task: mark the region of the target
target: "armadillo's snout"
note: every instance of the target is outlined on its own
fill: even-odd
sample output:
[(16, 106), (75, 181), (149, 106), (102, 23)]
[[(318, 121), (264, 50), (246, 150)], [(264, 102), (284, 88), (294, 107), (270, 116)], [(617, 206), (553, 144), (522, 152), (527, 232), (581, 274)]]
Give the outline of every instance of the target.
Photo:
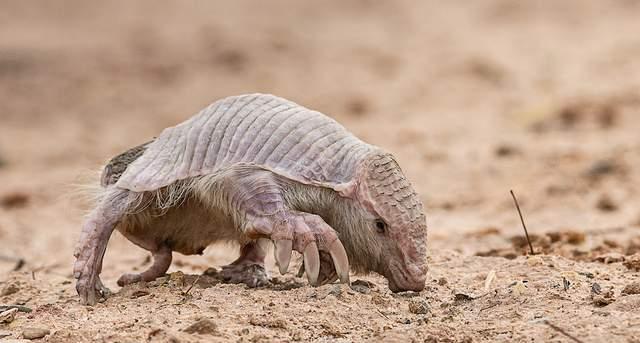
[(413, 291), (419, 292), (425, 288), (426, 278), (426, 264), (406, 264), (403, 269), (400, 265), (392, 263), (391, 268), (391, 273), (387, 278), (389, 282), (389, 287), (392, 292)]
[(413, 264), (407, 266), (409, 290), (416, 291), (420, 291), (425, 288), (426, 278), (426, 264), (418, 266)]
[(418, 292), (423, 290), (425, 288), (425, 284), (426, 278), (412, 280), (406, 279), (396, 279), (392, 277), (388, 279), (389, 285), (389, 289), (394, 293), (406, 291), (414, 291)]

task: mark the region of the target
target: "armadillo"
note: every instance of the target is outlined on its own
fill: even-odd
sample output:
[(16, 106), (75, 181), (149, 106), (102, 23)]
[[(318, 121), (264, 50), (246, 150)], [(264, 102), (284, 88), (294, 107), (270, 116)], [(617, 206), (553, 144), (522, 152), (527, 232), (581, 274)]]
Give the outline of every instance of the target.
[(188, 120), (167, 129), (151, 141), (131, 149), (113, 158), (103, 169), (99, 194), (95, 206), (85, 219), (75, 253), (74, 276), (77, 280), (76, 288), (83, 304), (94, 304), (108, 293), (99, 277), (107, 244), (113, 231), (117, 230), (136, 245), (151, 252), (153, 264), (143, 273), (122, 275), (116, 283), (121, 286), (141, 281), (150, 281), (165, 274), (170, 266), (174, 251), (187, 255), (202, 254), (205, 248), (216, 242), (238, 242), (241, 256), (221, 270), (225, 280), (255, 287), (266, 285), (270, 280), (263, 264), (268, 250), (273, 245), (276, 265), (281, 273), (287, 273), (293, 251), (302, 253), (303, 271), (312, 286), (338, 281), (349, 284), (350, 271), (357, 273), (377, 272), (385, 277), (391, 291), (421, 290), (425, 287), (427, 227), (422, 202), (391, 153), (359, 139), (330, 117), (279, 97), (263, 94), (249, 94), (225, 98), (213, 103)]

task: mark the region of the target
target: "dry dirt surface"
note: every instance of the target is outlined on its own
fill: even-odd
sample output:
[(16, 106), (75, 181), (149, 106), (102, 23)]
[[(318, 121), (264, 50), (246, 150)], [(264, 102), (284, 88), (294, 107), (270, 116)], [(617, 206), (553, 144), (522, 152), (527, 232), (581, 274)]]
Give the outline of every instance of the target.
[[(0, 310), (0, 341), (18, 341), (29, 338), (52, 342), (269, 342), (273, 341), (522, 342), (640, 342), (640, 19), (640, 0), (448, 1), (264, 1), (182, 1), (36, 2), (0, 0)], [(274, 93), (333, 116), (361, 138), (394, 152), (425, 202), (429, 226), (429, 277), (424, 292), (392, 294), (381, 276), (352, 275), (353, 287), (334, 285), (313, 288), (292, 273), (280, 277), (271, 266), (273, 284), (256, 290), (220, 282), (215, 270), (236, 258), (237, 246), (210, 246), (203, 256), (176, 256), (169, 275), (156, 281), (119, 289), (115, 283), (120, 274), (147, 267), (148, 255), (116, 233), (109, 244), (102, 277), (114, 294), (93, 308), (79, 305), (71, 272), (73, 250), (84, 214), (91, 205), (82, 199), (79, 185), (96, 182), (96, 172), (109, 157), (147, 140), (221, 97), (250, 92)], [(537, 255), (530, 257), (508, 189), (518, 195)]]

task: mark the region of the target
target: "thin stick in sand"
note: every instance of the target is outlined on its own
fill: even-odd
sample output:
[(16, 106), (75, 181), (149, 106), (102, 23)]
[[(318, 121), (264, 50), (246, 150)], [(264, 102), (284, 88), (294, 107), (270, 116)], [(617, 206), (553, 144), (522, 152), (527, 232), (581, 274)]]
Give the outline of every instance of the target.
[(511, 195), (513, 199), (520, 218), (525, 234), (527, 242), (529, 246), (531, 255), (535, 255), (535, 253), (529, 237), (528, 233), (523, 217), (519, 204), (513, 190), (510, 190)]

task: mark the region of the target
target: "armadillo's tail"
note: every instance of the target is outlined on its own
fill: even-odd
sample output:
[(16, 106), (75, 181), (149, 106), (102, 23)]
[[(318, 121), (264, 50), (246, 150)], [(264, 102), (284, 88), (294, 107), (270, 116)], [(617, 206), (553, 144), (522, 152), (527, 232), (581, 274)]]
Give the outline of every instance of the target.
[(110, 185), (115, 184), (126, 170), (128, 166), (141, 156), (145, 152), (148, 145), (154, 141), (150, 141), (128, 150), (112, 158), (104, 168), (101, 177), (101, 183), (102, 187), (106, 187)]

